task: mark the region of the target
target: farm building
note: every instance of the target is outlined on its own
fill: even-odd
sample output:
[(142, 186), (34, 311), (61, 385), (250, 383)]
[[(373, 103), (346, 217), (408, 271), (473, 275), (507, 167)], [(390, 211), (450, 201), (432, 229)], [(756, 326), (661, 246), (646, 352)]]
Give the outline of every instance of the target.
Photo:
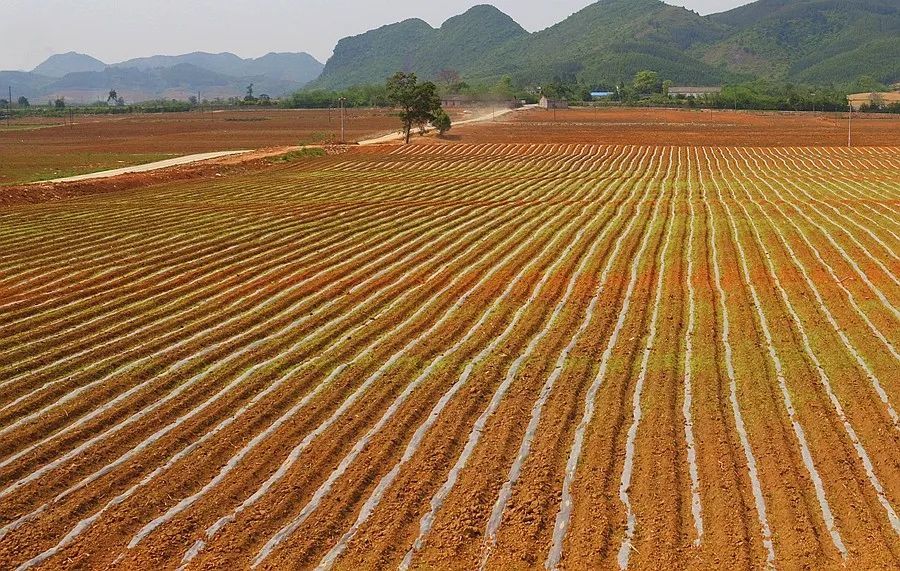
[(569, 105), (567, 100), (561, 99), (553, 99), (542, 96), (539, 102), (539, 107), (546, 109), (568, 109)]
[(674, 87), (669, 87), (668, 94), (671, 97), (676, 97), (681, 96), (687, 98), (696, 98), (719, 93), (722, 91), (722, 87), (700, 87), (696, 86)]
[(860, 110), (863, 106), (879, 108), (895, 104), (900, 104), (900, 92), (870, 92), (868, 93), (860, 93), (848, 95), (848, 101), (854, 110)]
[(593, 91), (589, 93), (592, 99), (592, 100), (596, 100), (603, 99), (611, 97), (614, 93), (607, 91)]

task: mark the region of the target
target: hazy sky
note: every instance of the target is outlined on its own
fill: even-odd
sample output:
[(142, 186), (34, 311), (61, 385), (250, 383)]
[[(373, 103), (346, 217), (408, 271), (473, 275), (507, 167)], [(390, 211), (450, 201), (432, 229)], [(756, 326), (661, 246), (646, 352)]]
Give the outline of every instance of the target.
[[(476, 4), (491, 3), (511, 16), (529, 31), (536, 31), (552, 25), (592, 2), (588, 0), (451, 0), (447, 1), (421, 0), (0, 0), (0, 69), (31, 69), (51, 54), (72, 51), (86, 53), (109, 63), (155, 54), (176, 54), (194, 51), (220, 52), (229, 51), (244, 57), (257, 57), (272, 51), (307, 51), (324, 62), (340, 38), (410, 17), (422, 18), (434, 26)], [(671, 4), (682, 5), (704, 14), (726, 10), (750, 0), (667, 0)]]

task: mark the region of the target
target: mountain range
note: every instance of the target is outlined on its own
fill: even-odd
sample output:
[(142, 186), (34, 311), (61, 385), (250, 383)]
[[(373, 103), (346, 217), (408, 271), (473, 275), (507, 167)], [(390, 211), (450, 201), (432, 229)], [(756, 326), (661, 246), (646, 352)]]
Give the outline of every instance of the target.
[(710, 85), (760, 78), (772, 80), (828, 84), (847, 84), (867, 74), (884, 83), (900, 82), (900, 3), (896, 0), (761, 0), (732, 10), (706, 16), (656, 0), (600, 0), (547, 29), (531, 34), (494, 6), (477, 6), (435, 28), (415, 18), (340, 40), (319, 78), (309, 87), (340, 88), (362, 83), (378, 83), (398, 68), (433, 80), (441, 69), (452, 69), (469, 81), (494, 81), (507, 74), (520, 84), (532, 84), (560, 79), (608, 86), (627, 79), (641, 69), (652, 69), (676, 83)]
[(38, 101), (48, 98), (63, 97), (76, 102), (89, 102), (106, 99), (107, 92), (112, 88), (129, 102), (161, 98), (183, 99), (199, 93), (204, 98), (243, 96), (248, 85), (253, 82), (255, 94), (283, 95), (301, 88), (320, 74), (324, 65), (306, 53), (271, 53), (256, 59), (244, 59), (230, 53), (215, 54), (200, 52), (174, 56), (160, 55), (107, 64), (88, 55), (71, 52), (52, 56), (29, 72), (0, 72), (0, 85), (10, 85), (14, 93)]
[(243, 59), (231, 53), (214, 54), (198, 52), (176, 56), (153, 56), (108, 64), (87, 55), (72, 53), (54, 55), (30, 72), (0, 72), (0, 86), (11, 85), (15, 94), (39, 100), (60, 95), (76, 101), (95, 101), (114, 88), (129, 101), (157, 98), (185, 98), (200, 92), (203, 98), (243, 96), (247, 84), (253, 83), (256, 94), (282, 95), (302, 87), (336, 89), (365, 84), (380, 84), (397, 70), (414, 71), (425, 79), (435, 79), (443, 70), (453, 70), (468, 82), (494, 82), (507, 75), (521, 85), (533, 85), (558, 79), (605, 87), (625, 81), (641, 70), (650, 69), (678, 84), (709, 85), (757, 79), (843, 86), (867, 75), (884, 84), (900, 82), (900, 0), (760, 0), (728, 11), (705, 16), (655, 0), (600, 0), (545, 30), (530, 33), (503, 12), (489, 5), (476, 6), (434, 28), (421, 19), (409, 19), (340, 40), (324, 66), (307, 53), (272, 53), (256, 59)]

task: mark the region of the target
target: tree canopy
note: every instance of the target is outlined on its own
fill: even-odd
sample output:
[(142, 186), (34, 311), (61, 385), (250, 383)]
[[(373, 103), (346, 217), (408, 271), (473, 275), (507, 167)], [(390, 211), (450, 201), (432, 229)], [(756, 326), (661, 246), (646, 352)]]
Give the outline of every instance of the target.
[(398, 72), (387, 80), (386, 86), (389, 100), (400, 109), (399, 114), (406, 142), (408, 145), (412, 128), (416, 126), (424, 130), (425, 125), (436, 120), (436, 112), (442, 111), (439, 98), (435, 84), (431, 82), (419, 83), (415, 73)]

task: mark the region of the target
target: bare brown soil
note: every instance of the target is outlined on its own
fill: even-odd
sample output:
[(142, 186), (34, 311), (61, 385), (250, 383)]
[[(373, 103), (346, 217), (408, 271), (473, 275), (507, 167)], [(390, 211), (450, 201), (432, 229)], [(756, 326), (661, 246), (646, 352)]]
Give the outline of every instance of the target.
[[(173, 113), (99, 117), (79, 116), (70, 124), (67, 119), (59, 119), (57, 126), (26, 130), (0, 131), (0, 186), (49, 179), (109, 169), (176, 156), (207, 152), (340, 142), (340, 110), (267, 110)], [(350, 142), (387, 133), (397, 128), (397, 120), (390, 110), (349, 110), (345, 111), (345, 139)]]
[[(847, 142), (847, 113), (807, 113), (716, 110), (574, 108), (567, 110), (550, 111), (535, 109), (504, 116), (493, 122), (460, 126), (450, 131), (451, 136), (442, 142), (475, 143), (557, 143), (695, 145), (786, 147), (795, 146), (845, 146)], [(882, 115), (853, 113), (853, 144), (860, 146), (895, 146), (900, 144), (900, 116), (893, 114)], [(441, 142), (432, 137), (428, 142)]]
[(900, 436), (896, 347), (900, 347), (900, 155), (897, 148), (595, 145), (558, 143), (330, 146), (326, 155), (273, 164), (285, 147), (175, 169), (70, 185), (23, 187), (0, 212), (0, 537), (0, 568), (87, 569), (397, 568), (448, 569), (618, 568), (739, 569), (776, 568), (894, 568), (900, 561)]

